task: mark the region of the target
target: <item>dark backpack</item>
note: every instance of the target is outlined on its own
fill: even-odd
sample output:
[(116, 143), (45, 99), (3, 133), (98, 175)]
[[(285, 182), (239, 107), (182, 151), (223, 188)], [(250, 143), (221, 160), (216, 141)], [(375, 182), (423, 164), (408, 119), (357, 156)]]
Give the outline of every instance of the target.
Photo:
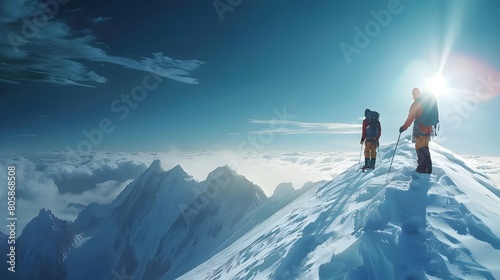
[(427, 95), (423, 95), (419, 101), (422, 107), (422, 113), (421, 115), (418, 119), (418, 123), (423, 125), (426, 126), (432, 126), (436, 129), (438, 122), (439, 124), (439, 112), (438, 107), (437, 100), (435, 96), (431, 94), (425, 94)]
[(366, 128), (366, 138), (368, 139), (377, 138), (380, 132), (379, 113), (375, 111), (369, 111), (366, 117), (368, 121), (368, 124)]

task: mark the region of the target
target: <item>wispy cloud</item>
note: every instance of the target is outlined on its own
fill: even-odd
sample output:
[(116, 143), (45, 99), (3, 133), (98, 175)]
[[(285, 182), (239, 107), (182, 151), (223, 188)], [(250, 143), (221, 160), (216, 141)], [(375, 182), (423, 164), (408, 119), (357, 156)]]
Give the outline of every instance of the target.
[(98, 24), (96, 23), (101, 23), (112, 19), (112, 17), (105, 17), (99, 16), (99, 17), (92, 19), (92, 22)]
[(18, 82), (10, 80), (0, 78), (0, 83), (4, 83), (15, 84), (19, 84)]
[(12, 139), (22, 137), (31, 137), (36, 136), (35, 134), (31, 133), (15, 133), (17, 134), (4, 135), (0, 136), (0, 138), (5, 139)]
[[(80, 31), (73, 30), (67, 23), (57, 19), (57, 14), (48, 14), (51, 10), (41, 2), (26, 0), (5, 0), (0, 2), (0, 33), (7, 36), (0, 36), (0, 74), (2, 83), (16, 83), (24, 81), (42, 82), (63, 85), (93, 86), (108, 82), (108, 79), (101, 74), (89, 69), (96, 63), (107, 63), (141, 71), (153, 72), (160, 76), (181, 82), (194, 84), (198, 83), (197, 79), (190, 77), (192, 71), (204, 63), (197, 60), (177, 60), (169, 57), (160, 52), (154, 53), (151, 57), (135, 58), (108, 55), (100, 46), (96, 40), (95, 36), (87, 29)], [(60, 11), (64, 7), (59, 7)], [(108, 18), (100, 18), (104, 20)]]
[(361, 128), (361, 124), (343, 123), (328, 123), (308, 122), (304, 122), (281, 120), (266, 120), (248, 119), (251, 124), (263, 125), (267, 126), (263, 129), (259, 130), (249, 131), (248, 133), (252, 134), (256, 134), (266, 132), (271, 132), (277, 134), (352, 134), (359, 133)]
[(6, 139), (10, 139), (22, 137), (33, 137), (37, 135), (28, 131), (30, 130), (28, 129), (24, 129), (24, 132), (14, 133), (15, 134), (4, 135), (0, 136), (0, 138)]

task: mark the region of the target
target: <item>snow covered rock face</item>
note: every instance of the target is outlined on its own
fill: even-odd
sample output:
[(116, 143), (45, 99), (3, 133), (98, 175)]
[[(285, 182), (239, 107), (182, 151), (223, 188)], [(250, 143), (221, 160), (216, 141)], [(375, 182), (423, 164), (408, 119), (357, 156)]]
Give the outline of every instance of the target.
[(196, 193), (195, 199), (190, 203), (181, 207), (182, 212), (173, 223), (166, 233), (161, 239), (153, 258), (148, 261), (144, 273), (144, 279), (157, 279), (161, 277), (173, 279), (197, 265), (219, 250), (221, 245), (246, 221), (247, 216), (253, 212), (267, 197), (261, 189), (227, 167), (223, 167), (215, 170), (209, 174), (207, 180), (201, 184), (205, 187)]
[(16, 241), (16, 248), (19, 248), (19, 252), (15, 276), (21, 279), (64, 279), (67, 275), (63, 262), (74, 244), (76, 236), (70, 223), (56, 218), (49, 210), (41, 209), (37, 217), (30, 221), (24, 229), (22, 234)]
[(415, 174), (416, 157), (412, 142), (405, 139), (399, 144), (390, 175), (386, 174), (396, 145), (381, 147), (377, 168), (370, 173), (362, 174), (356, 165), (330, 182), (313, 188), (249, 230), (229, 246), (178, 279), (500, 279), (500, 192), (487, 177), (470, 168), (460, 157), (434, 143), (430, 146), (434, 167), (434, 174)]

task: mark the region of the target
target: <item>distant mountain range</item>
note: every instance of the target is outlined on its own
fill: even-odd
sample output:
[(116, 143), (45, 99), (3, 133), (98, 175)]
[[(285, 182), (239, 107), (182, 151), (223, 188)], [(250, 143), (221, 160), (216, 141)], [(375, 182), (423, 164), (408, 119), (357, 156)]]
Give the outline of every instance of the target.
[[(300, 190), (294, 190), (290, 185), (284, 184), (276, 189), (276, 195), (270, 198), (266, 196), (262, 189), (226, 166), (214, 169), (203, 182), (196, 181), (179, 166), (165, 172), (157, 159), (110, 204), (93, 203), (87, 206), (76, 203), (68, 206), (83, 209), (76, 220), (72, 223), (58, 219), (50, 210), (42, 209), (39, 213), (24, 229), (16, 244), (19, 252), (15, 274), (5, 274), (12, 279), (112, 279), (120, 275), (132, 275), (137, 279), (157, 279), (161, 277), (174, 278), (180, 276), (212, 256), (230, 244), (229, 240), (233, 240), (244, 233), (241, 229), (250, 228), (248, 224), (257, 224), (314, 185), (310, 183)], [(0, 238), (2, 249), (5, 245), (3, 234)], [(265, 215), (260, 212), (266, 208)]]

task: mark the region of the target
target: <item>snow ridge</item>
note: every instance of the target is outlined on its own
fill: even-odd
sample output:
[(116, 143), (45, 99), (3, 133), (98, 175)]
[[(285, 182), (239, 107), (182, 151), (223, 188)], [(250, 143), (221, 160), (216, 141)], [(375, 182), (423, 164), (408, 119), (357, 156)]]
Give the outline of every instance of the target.
[(500, 213), (500, 200), (497, 189), (488, 178), (466, 164), (463, 159), (435, 143), (431, 143), (431, 152), (434, 164), (433, 175), (414, 173), (416, 159), (413, 145), (409, 139), (402, 139), (395, 157), (391, 172), (386, 180), (395, 145), (381, 147), (376, 169), (365, 174), (361, 173), (357, 164), (328, 183), (314, 187), (258, 225), (249, 230), (230, 246), (179, 279), (396, 279), (448, 279), (459, 278), (500, 279), (500, 266), (496, 260), (500, 259)]

